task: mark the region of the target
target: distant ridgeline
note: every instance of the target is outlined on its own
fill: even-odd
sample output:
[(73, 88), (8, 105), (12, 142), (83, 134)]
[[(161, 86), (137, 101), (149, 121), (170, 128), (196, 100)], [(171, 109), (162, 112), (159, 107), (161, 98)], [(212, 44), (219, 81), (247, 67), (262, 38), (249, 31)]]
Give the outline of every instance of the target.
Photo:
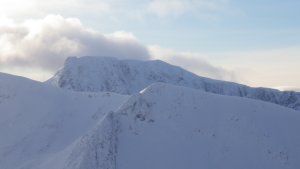
[(79, 58), (71, 57), (66, 60), (63, 68), (56, 73), (55, 76), (45, 82), (61, 88), (77, 91), (92, 91), (90, 92), (106, 91), (124, 94), (131, 94), (136, 93), (153, 83), (160, 82), (181, 86), (187, 87), (213, 93), (223, 95), (243, 97), (260, 100), (277, 104), (297, 110), (300, 110), (300, 93), (291, 91), (282, 91), (266, 88), (252, 88), (248, 86), (230, 82), (215, 80), (199, 76), (181, 68), (164, 62), (159, 60), (148, 61), (128, 60), (120, 60), (110, 57), (83, 57)]

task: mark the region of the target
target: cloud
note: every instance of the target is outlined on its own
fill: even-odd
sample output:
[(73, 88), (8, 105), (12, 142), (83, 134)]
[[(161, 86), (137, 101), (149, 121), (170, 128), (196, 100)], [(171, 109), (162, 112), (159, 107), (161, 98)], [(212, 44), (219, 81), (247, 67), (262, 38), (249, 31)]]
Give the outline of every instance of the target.
[(155, 46), (148, 47), (139, 43), (137, 38), (131, 33), (123, 31), (119, 31), (109, 34), (102, 34), (92, 29), (86, 27), (81, 23), (79, 19), (73, 18), (67, 18), (57, 15), (49, 15), (41, 20), (28, 20), (19, 23), (9, 19), (3, 20), (0, 24), (0, 71), (21, 75), (40, 80), (45, 80), (62, 66), (65, 59), (70, 56), (111, 56), (123, 59), (137, 59), (142, 60), (159, 59), (180, 66), (200, 75), (223, 80), (236, 80), (235, 74), (222, 68), (214, 66), (206, 61), (200, 54), (188, 53), (181, 53)]
[(140, 59), (144, 60), (150, 57), (147, 49), (143, 45), (139, 44), (136, 38), (131, 33), (118, 32), (114, 34), (106, 36), (82, 25), (78, 19), (72, 18), (64, 18), (58, 15), (50, 15), (45, 18), (40, 20), (27, 20), (21, 23), (10, 22), (6, 21), (7, 24), (0, 24), (0, 67), (12, 67), (16, 66), (21, 67), (39, 67), (44, 69), (53, 71), (58, 69), (62, 64), (66, 57), (73, 55), (83, 56), (84, 55), (111, 56), (127, 59)]
[(283, 91), (293, 91), (300, 92), (300, 88), (299, 87), (291, 86), (279, 86), (277, 87), (273, 87), (276, 89)]
[(211, 58), (215, 58), (213, 61), (221, 63), (224, 67), (236, 70), (240, 76), (247, 78), (247, 80), (243, 81), (239, 81), (247, 84), (251, 86), (260, 87), (273, 87), (278, 88), (275, 86), (294, 86), (299, 88), (300, 84), (299, 78), (300, 56), (300, 45), (284, 47), (273, 49), (256, 50), (246, 51), (237, 51), (225, 52), (209, 53)]
[(228, 6), (229, 2), (229, 0), (152, 0), (148, 5), (148, 11), (159, 16), (180, 15), (188, 12), (201, 13), (214, 12), (218, 11), (223, 10)]
[(155, 0), (151, 2), (150, 3), (148, 7), (149, 12), (151, 12), (160, 16), (165, 16), (170, 14), (177, 15), (182, 14), (188, 7), (186, 2), (181, 0), (175, 0), (171, 1), (165, 0)]
[(165, 49), (158, 46), (152, 46), (148, 48), (151, 54), (152, 58), (153, 59), (157, 59), (165, 61), (172, 64), (180, 66), (188, 70), (201, 76), (222, 80), (233, 81), (238, 82), (241, 78), (233, 71), (232, 71), (219, 67), (213, 65), (204, 59), (207, 57), (201, 54), (186, 52), (176, 52), (172, 50), (168, 49)]
[(25, 0), (21, 1), (17, 0), (0, 0), (0, 9), (1, 13), (0, 16), (4, 15), (8, 17), (20, 18), (37, 17), (43, 16), (50, 13), (55, 13), (72, 14), (76, 13), (77, 14), (82, 14), (87, 12), (92, 13), (100, 15), (105, 14), (109, 14), (112, 9), (111, 5), (111, 1), (107, 0), (100, 0), (102, 1), (94, 0), (62, 0), (64, 1), (58, 0), (45, 1), (35, 0)]
[(135, 0), (62, 0), (41, 1), (39, 0), (0, 0), (0, 7), (1, 15), (21, 19), (41, 17), (51, 13), (60, 14), (66, 16), (73, 16), (81, 18), (85, 18), (89, 17), (89, 20), (102, 19), (109, 20), (115, 22), (134, 19), (137, 20), (151, 16), (177, 16), (188, 13), (193, 13), (197, 15), (207, 15), (224, 10), (229, 6), (230, 0), (146, 0), (148, 1), (142, 0), (141, 1)]

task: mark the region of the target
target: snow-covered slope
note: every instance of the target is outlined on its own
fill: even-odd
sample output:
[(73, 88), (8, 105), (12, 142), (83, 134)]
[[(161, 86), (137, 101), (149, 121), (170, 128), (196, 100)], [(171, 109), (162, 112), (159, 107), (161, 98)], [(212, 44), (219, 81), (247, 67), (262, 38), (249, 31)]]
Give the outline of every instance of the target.
[(83, 92), (79, 93), (60, 89), (27, 79), (0, 73), (0, 169), (31, 169), (38, 165), (43, 161), (47, 160), (55, 154), (55, 156), (60, 152), (73, 144), (75, 140), (81, 137), (96, 126), (105, 114), (118, 108), (128, 97), (111, 93), (87, 93)]
[(299, 112), (272, 104), (243, 98), (216, 95), (181, 87), (162, 84), (154, 84), (149, 87), (139, 94), (132, 97), (115, 115), (115, 127), (118, 123), (117, 138), (118, 142), (117, 147), (116, 165), (118, 169), (164, 169), (168, 168), (177, 169), (181, 169), (186, 168), (190, 169), (209, 168), (214, 169), (218, 168), (227, 169), (239, 168), (248, 169), (264, 169), (268, 168), (277, 169), (296, 169), (300, 167), (300, 137), (299, 133), (300, 125), (300, 116)]
[(191, 169), (208, 168), (215, 168), (230, 169), (234, 168), (253, 169), (263, 169), (267, 168), (278, 169), (298, 169), (300, 165), (300, 136), (298, 132), (300, 128), (300, 115), (297, 111), (273, 104), (244, 98), (217, 95), (188, 88), (160, 83), (153, 84), (140, 92), (129, 97), (110, 93), (91, 93), (66, 91), (25, 79), (0, 73), (0, 168), (11, 169), (139, 169), (164, 169), (168, 168), (177, 169), (187, 168)]
[(300, 110), (300, 93), (289, 91), (291, 92), (282, 92), (278, 90), (263, 88), (251, 88), (247, 86), (229, 82), (214, 80), (198, 76), (179, 67), (168, 64), (159, 60), (151, 61), (123, 60), (118, 60), (114, 58), (104, 57), (82, 57), (80, 58), (72, 57), (67, 59), (63, 68), (52, 78), (46, 82), (55, 86), (76, 91), (105, 91), (114, 92), (122, 94), (132, 94), (141, 90), (151, 84), (157, 82), (161, 82), (188, 87), (217, 94), (244, 97), (270, 102), (298, 110)]
[(298, 133), (300, 126), (300, 115), (297, 111), (272, 104), (253, 100), (234, 97), (215, 95), (191, 89), (163, 84), (154, 84), (149, 87), (139, 94), (133, 96), (116, 112), (107, 114), (94, 129), (76, 141), (72, 146), (51, 158), (36, 168), (49, 169), (53, 168), (60, 169), (91, 169), (164, 169), (168, 168), (177, 169), (221, 168), (226, 169), (238, 168), (249, 169), (263, 169), (267, 168), (278, 169), (298, 169), (300, 165), (300, 137)]

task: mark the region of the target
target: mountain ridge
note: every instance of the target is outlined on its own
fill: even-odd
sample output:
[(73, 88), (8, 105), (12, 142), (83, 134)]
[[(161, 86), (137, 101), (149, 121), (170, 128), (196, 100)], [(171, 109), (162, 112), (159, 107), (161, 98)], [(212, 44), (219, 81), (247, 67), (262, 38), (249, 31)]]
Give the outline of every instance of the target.
[(233, 168), (258, 169), (270, 168), (277, 169), (297, 169), (300, 165), (300, 138), (298, 134), (300, 115), (297, 111), (274, 104), (246, 98), (234, 97), (215, 94), (191, 88), (163, 83), (154, 83), (139, 92), (129, 96), (105, 92), (92, 93), (68, 91), (27, 79), (0, 73), (0, 97), (0, 109), (0, 168), (11, 169), (84, 169), (91, 168), (100, 169), (104, 168), (111, 169), (162, 169), (169, 168), (178, 169), (187, 168), (191, 169), (206, 168), (220, 168), (229, 169)]
[[(92, 92), (80, 92), (68, 91), (25, 78), (20, 77), (7, 74), (0, 73), (0, 164), (0, 168), (11, 169), (32, 169), (36, 166), (41, 164), (49, 160), (53, 157), (56, 163), (65, 158), (58, 158), (58, 154), (69, 147), (72, 153), (73, 148), (72, 143), (80, 138), (96, 126), (107, 113), (118, 108), (129, 96), (106, 92), (90, 93)], [(61, 154), (63, 157), (70, 152), (65, 152)], [(54, 169), (54, 164), (47, 166)], [(65, 161), (60, 163), (64, 164)]]
[(280, 91), (275, 89), (265, 88), (253, 88), (245, 85), (229, 82), (211, 79), (199, 76), (180, 67), (169, 64), (159, 60), (146, 61), (130, 60), (120, 60), (110, 57), (96, 57), (89, 56), (85, 57), (71, 57), (66, 60), (64, 67), (45, 83), (65, 89), (77, 91), (89, 91), (93, 92), (102, 91), (106, 91), (124, 94), (131, 94), (136, 93), (153, 83), (157, 82), (161, 82), (188, 87), (204, 91), (222, 95), (245, 97), (273, 103), (297, 110), (300, 110), (300, 93), (292, 91)]
[[(160, 169), (167, 168), (179, 169), (189, 167), (187, 168), (196, 169), (200, 167), (207, 168), (294, 168), (300, 165), (297, 161), (300, 149), (295, 147), (299, 139), (296, 135), (299, 115), (296, 111), (292, 110), (272, 104), (245, 98), (222, 96), (180, 86), (176, 86), (163, 83), (156, 83), (151, 85), (141, 92), (132, 96), (114, 115), (120, 129), (117, 133), (119, 142), (118, 147), (117, 166), (121, 166), (125, 168), (146, 168), (144, 169), (156, 168)], [(128, 152), (132, 152), (129, 157)], [(292, 147), (286, 144), (292, 144)], [(285, 126), (288, 122), (289, 126)]]

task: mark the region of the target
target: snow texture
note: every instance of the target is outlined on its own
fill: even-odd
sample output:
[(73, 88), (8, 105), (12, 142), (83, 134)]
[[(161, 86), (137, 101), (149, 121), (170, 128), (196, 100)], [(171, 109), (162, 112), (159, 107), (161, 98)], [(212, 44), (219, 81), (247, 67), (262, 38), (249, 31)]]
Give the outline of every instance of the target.
[(162, 61), (157, 60), (149, 61), (125, 60), (120, 60), (110, 57), (83, 57), (79, 58), (71, 57), (66, 60), (63, 68), (57, 72), (55, 76), (47, 81), (46, 83), (62, 88), (77, 91), (87, 91), (92, 92), (105, 91), (123, 94), (133, 94), (138, 92), (153, 83), (159, 82), (188, 87), (204, 91), (222, 95), (245, 97), (273, 103), (297, 110), (300, 110), (300, 92), (286, 91), (283, 92), (278, 90), (265, 88), (253, 88), (243, 85), (229, 82), (214, 80), (198, 76), (179, 67), (171, 65)]
[[(58, 169), (70, 166), (69, 169), (85, 169), (82, 165), (87, 162), (86, 158), (91, 155), (90, 150), (95, 149), (89, 144), (93, 144), (93, 140), (87, 138), (92, 138), (84, 135), (92, 135), (97, 141), (100, 136), (92, 132), (103, 118), (110, 112), (118, 108), (122, 103), (128, 99), (128, 96), (105, 92), (104, 93), (74, 92), (60, 89), (27, 79), (0, 73), (0, 169), (36, 169), (40, 168), (47, 169)], [(100, 127), (101, 132), (98, 134), (102, 134), (101, 138), (105, 136), (106, 128)], [(78, 147), (82, 147), (81, 144), (85, 144), (85, 152), (81, 149), (76, 153)], [(100, 153), (106, 153), (102, 150), (99, 154), (99, 160), (103, 157)], [(107, 167), (110, 164), (98, 164)], [(77, 155), (76, 160), (71, 160), (75, 157), (74, 153)], [(42, 163), (49, 164), (45, 166), (41, 167)], [(82, 157), (81, 161), (77, 159)], [(52, 159), (53, 163), (49, 163)], [(101, 122), (101, 125), (106, 123)], [(90, 165), (95, 165), (91, 162)]]
[(0, 74), (0, 93), (1, 97), (0, 110), (0, 168), (9, 169), (139, 169), (164, 169), (168, 168), (177, 169), (221, 168), (226, 169), (238, 168), (249, 169), (263, 169), (267, 168), (278, 169), (298, 169), (300, 165), (300, 137), (298, 133), (300, 128), (300, 115), (297, 111), (273, 104), (245, 98), (218, 95), (193, 89), (161, 83), (152, 84), (140, 92), (130, 96), (106, 93), (73, 92), (60, 89), (19, 77), (4, 74)]
[(181, 87), (159, 83), (152, 85), (140, 93), (130, 98), (116, 114), (119, 123), (117, 168), (133, 169), (137, 169), (141, 168), (146, 169), (163, 169), (167, 168), (178, 169), (187, 168), (191, 169), (208, 168), (217, 168), (230, 169), (234, 168), (253, 169), (263, 169), (267, 168), (278, 169), (288, 168), (295, 169), (300, 167), (300, 137), (297, 133), (300, 128), (300, 114), (296, 111), (275, 105), (263, 102), (235, 97), (221, 96)]

